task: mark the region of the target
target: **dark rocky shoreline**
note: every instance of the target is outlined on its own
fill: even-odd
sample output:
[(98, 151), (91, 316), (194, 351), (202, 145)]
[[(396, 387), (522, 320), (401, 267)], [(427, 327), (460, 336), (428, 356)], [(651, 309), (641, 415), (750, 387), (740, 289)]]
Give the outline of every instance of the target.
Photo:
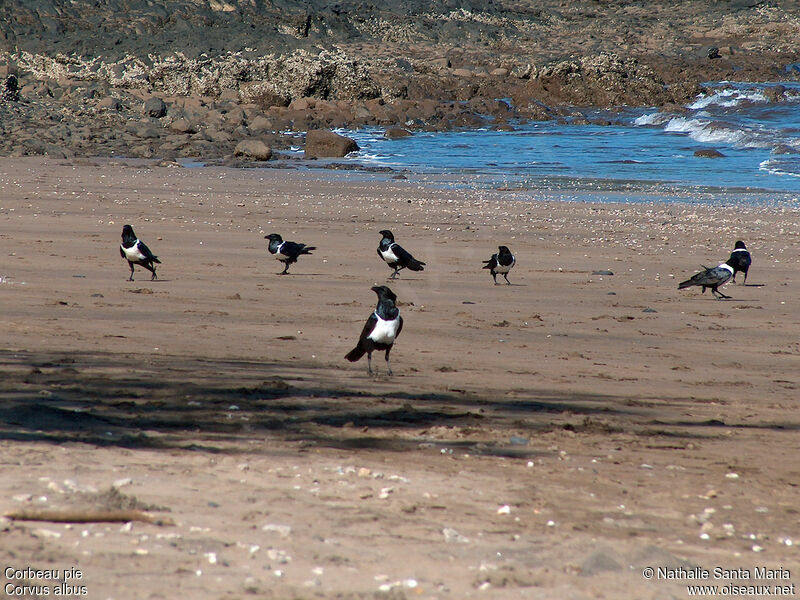
[(410, 130), (443, 130), (481, 126), (512, 127), (514, 122), (566, 118), (584, 123), (587, 109), (626, 106), (680, 106), (702, 91), (702, 82), (715, 80), (770, 81), (798, 78), (798, 51), (792, 41), (800, 30), (800, 13), (792, 3), (615, 2), (415, 3), (393, 4), (241, 1), (83, 2), (9, 0), (0, 6), (0, 75), (18, 77), (19, 94), (0, 103), (0, 155), (109, 156), (174, 159), (184, 157), (248, 159), (242, 148), (264, 145), (278, 150), (303, 143), (297, 134), (313, 129), (372, 126)]

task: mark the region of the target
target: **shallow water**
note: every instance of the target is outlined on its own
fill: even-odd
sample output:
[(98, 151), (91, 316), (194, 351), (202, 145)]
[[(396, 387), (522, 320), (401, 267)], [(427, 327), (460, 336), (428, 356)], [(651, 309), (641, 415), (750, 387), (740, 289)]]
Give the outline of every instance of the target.
[[(743, 84), (722, 82), (708, 85), (714, 93), (699, 98), (679, 113), (663, 113), (653, 109), (631, 109), (620, 113), (591, 115), (614, 121), (613, 125), (577, 125), (554, 122), (534, 122), (516, 125), (515, 131), (474, 130), (419, 134), (396, 140), (385, 139), (380, 128), (341, 132), (357, 140), (362, 149), (347, 159), (364, 165), (389, 167), (434, 176), (442, 183), (456, 184), (466, 176), (479, 186), (516, 189), (590, 189), (596, 191), (650, 191), (661, 188), (677, 193), (684, 191), (716, 191), (732, 193), (776, 194), (781, 200), (796, 201), (800, 190), (800, 83), (784, 83), (787, 99), (779, 102), (769, 101), (769, 88), (779, 84)], [(725, 155), (720, 158), (695, 157), (695, 150), (714, 149)]]

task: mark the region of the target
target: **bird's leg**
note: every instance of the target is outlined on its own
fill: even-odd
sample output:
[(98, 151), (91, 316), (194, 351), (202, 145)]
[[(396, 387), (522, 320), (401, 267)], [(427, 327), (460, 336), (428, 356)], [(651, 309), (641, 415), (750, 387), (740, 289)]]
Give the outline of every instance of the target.
[(398, 272), (399, 274), (399, 269), (395, 269), (391, 275), (390, 275), (389, 279), (393, 279), (392, 280), (396, 279)]
[(371, 366), (371, 352), (369, 352), (367, 353), (368, 361), (368, 373), (369, 375), (373, 375), (373, 372)]
[(134, 281), (133, 277), (134, 275), (134, 264), (129, 262), (130, 269), (131, 273), (130, 274), (129, 281)]
[(727, 295), (726, 295), (715, 288), (711, 288), (712, 294), (715, 294), (718, 299), (729, 299), (732, 297)]
[(744, 280), (742, 285), (746, 285), (747, 275), (747, 271), (745, 271), (744, 274)]
[(493, 278), (494, 284), (497, 285), (496, 276), (496, 274), (495, 273), (491, 273)]
[(287, 263), (286, 261), (284, 270), (280, 273), (279, 274), (279, 275), (283, 275), (288, 274), (289, 265), (288, 261)]
[(157, 278), (156, 270), (154, 266), (155, 265), (151, 265), (147, 267), (151, 272), (152, 273), (151, 277), (151, 281), (156, 280)]
[(504, 273), (503, 275), (507, 283), (507, 285), (510, 285), (510, 281), (508, 280), (507, 273)]
[(385, 357), (385, 359), (387, 367), (387, 372), (389, 376), (393, 376), (393, 373), (390, 366), (389, 357), (391, 347), (386, 350)]

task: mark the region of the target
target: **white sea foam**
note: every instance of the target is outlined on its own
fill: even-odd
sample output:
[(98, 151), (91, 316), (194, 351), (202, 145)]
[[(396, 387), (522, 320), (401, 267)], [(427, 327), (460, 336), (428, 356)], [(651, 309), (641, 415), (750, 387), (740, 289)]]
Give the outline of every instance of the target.
[(360, 152), (355, 156), (361, 160), (367, 162), (381, 162), (391, 158), (390, 156), (376, 153)]
[(704, 129), (711, 121), (696, 119), (688, 119), (684, 117), (674, 117), (669, 120), (664, 128), (666, 132), (688, 133), (690, 134)]
[(689, 119), (682, 117), (673, 117), (664, 128), (665, 132), (686, 133), (693, 140), (704, 143), (722, 144), (737, 147), (767, 147), (775, 142), (768, 134), (709, 120), (697, 119)]
[(759, 165), (759, 170), (771, 173), (769, 174), (796, 177), (800, 178), (800, 161), (789, 161), (775, 158), (771, 158), (761, 162)]
[(733, 89), (725, 89), (710, 95), (702, 95), (694, 102), (686, 107), (695, 110), (703, 109), (711, 105), (715, 105), (723, 107), (733, 107), (745, 102), (768, 102), (767, 97), (761, 92), (757, 90), (749, 90), (745, 91)]
[(696, 131), (692, 131), (689, 136), (696, 141), (706, 143), (723, 144), (733, 146), (753, 146), (757, 145), (756, 140), (745, 131), (740, 129), (733, 129), (723, 126), (712, 126), (710, 125)]
[(642, 115), (634, 120), (634, 125), (641, 126), (660, 125), (668, 121), (670, 117), (663, 113), (657, 112)]

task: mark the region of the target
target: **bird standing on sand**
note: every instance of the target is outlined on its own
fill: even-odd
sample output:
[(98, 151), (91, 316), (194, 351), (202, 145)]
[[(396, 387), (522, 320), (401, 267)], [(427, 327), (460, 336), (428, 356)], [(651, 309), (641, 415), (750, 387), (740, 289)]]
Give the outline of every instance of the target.
[(680, 283), (678, 287), (679, 290), (694, 286), (702, 286), (702, 293), (705, 293), (706, 289), (710, 287), (712, 294), (719, 299), (731, 297), (719, 292), (718, 287), (728, 282), (732, 277), (734, 273), (734, 268), (732, 264), (732, 259), (731, 259), (712, 268), (702, 267), (704, 270), (696, 274), (689, 279)]
[(276, 259), (284, 263), (285, 267), (283, 272), (279, 273), (281, 275), (288, 274), (289, 266), (297, 261), (298, 256), (305, 254), (311, 254), (311, 251), (317, 249), (315, 247), (289, 241), (283, 241), (281, 234), (273, 233), (265, 236), (265, 239), (269, 239), (268, 250), (271, 254), (276, 255)]
[(506, 246), (498, 246), (498, 253), (492, 255), (490, 259), (482, 262), (486, 263), (483, 269), (490, 269), (495, 284), (497, 284), (496, 277), (497, 274), (502, 274), (509, 286), (510, 284), (507, 274), (515, 264), (515, 257)]
[(752, 262), (752, 258), (743, 241), (740, 240), (735, 242), (735, 248), (731, 253), (728, 263), (732, 266), (734, 270), (732, 280), (735, 283), (736, 272), (744, 272), (744, 280), (743, 285), (746, 285), (746, 281), (749, 269)]
[(413, 271), (423, 271), (426, 263), (416, 259), (407, 251), (394, 241), (394, 237), (392, 232), (388, 230), (383, 230), (379, 232), (383, 237), (377, 249), (378, 254), (394, 271), (390, 278), (394, 280), (401, 269), (407, 268)]
[(348, 361), (357, 362), (366, 353), (368, 357), (368, 374), (372, 375), (371, 362), (371, 355), (374, 350), (384, 350), (388, 376), (393, 374), (389, 362), (389, 355), (394, 342), (401, 332), (403, 325), (403, 320), (395, 304), (397, 297), (387, 286), (374, 286), (370, 288), (377, 294), (378, 298), (377, 306), (374, 312), (368, 319), (362, 331), (357, 345), (345, 357)]
[(152, 253), (145, 243), (139, 240), (136, 236), (131, 225), (125, 224), (122, 230), (122, 242), (120, 248), (120, 255), (127, 260), (130, 267), (130, 274), (129, 281), (133, 281), (134, 269), (134, 265), (139, 265), (152, 272), (151, 281), (157, 279), (156, 271), (154, 263), (161, 263), (157, 256)]

